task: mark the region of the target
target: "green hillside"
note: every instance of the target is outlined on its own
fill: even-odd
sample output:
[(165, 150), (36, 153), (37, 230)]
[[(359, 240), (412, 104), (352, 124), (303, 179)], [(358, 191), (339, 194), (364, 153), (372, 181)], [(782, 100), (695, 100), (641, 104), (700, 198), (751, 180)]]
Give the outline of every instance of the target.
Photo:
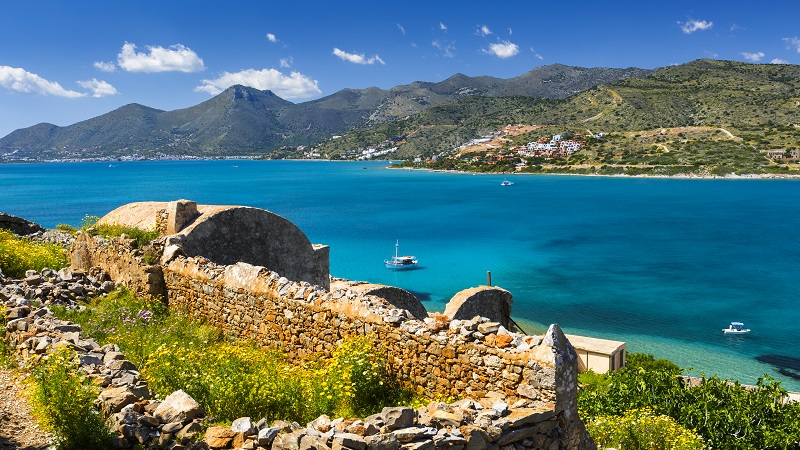
[[(798, 171), (796, 150), (800, 148), (800, 65), (753, 64), (725, 61), (698, 60), (687, 64), (659, 69), (645, 78), (632, 78), (597, 86), (562, 100), (547, 101), (516, 97), (490, 98), (472, 97), (429, 109), (408, 120), (353, 131), (339, 139), (325, 141), (319, 145), (320, 152), (332, 158), (344, 157), (349, 150), (379, 145), (394, 136), (397, 148), (392, 157), (409, 160), (439, 157), (437, 162), (406, 164), (423, 167), (480, 171), (509, 171), (653, 174), (673, 174), (786, 173)], [(500, 129), (507, 124), (539, 125), (537, 129), (526, 134), (509, 138), (503, 145), (505, 151), (554, 134), (587, 134), (584, 148), (570, 155), (558, 158), (533, 157), (510, 159), (490, 164), (473, 161), (477, 155), (466, 157), (458, 147), (470, 140)], [(768, 157), (765, 150), (784, 151), (785, 155)], [(590, 136), (601, 133), (607, 136), (596, 139)]]

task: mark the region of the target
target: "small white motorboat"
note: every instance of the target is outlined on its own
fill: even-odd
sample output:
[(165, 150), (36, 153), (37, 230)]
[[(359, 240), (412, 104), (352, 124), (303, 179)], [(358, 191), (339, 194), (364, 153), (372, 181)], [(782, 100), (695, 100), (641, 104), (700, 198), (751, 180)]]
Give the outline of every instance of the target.
[(752, 330), (744, 328), (744, 324), (741, 322), (731, 322), (728, 328), (721, 330), (725, 334), (747, 334)]

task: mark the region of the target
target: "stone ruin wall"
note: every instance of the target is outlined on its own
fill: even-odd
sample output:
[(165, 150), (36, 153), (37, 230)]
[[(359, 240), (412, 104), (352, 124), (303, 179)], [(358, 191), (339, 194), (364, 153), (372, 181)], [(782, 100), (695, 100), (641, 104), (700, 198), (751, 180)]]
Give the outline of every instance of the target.
[(518, 404), (541, 411), (554, 411), (560, 424), (562, 448), (577, 448), (585, 439), (583, 427), (577, 415), (577, 356), (556, 324), (543, 336), (526, 336), (527, 345), (502, 349), (489, 344), (496, 339), (497, 324), (468, 320), (451, 322), (441, 318), (425, 321), (413, 319), (405, 311), (396, 309), (378, 297), (358, 295), (351, 290), (343, 289), (331, 292), (303, 282), (293, 282), (262, 267), (241, 263), (222, 267), (199, 258), (179, 257), (163, 267), (170, 307), (208, 322), (230, 334), (285, 351), (290, 357), (299, 358), (315, 353), (330, 354), (341, 340), (350, 336), (373, 335), (386, 349), (393, 369), (400, 378), (411, 382), (430, 397), (444, 395), (477, 399), (499, 394), (510, 404)]
[(306, 282), (293, 282), (265, 268), (244, 263), (222, 266), (201, 257), (176, 256), (162, 265), (147, 265), (142, 261), (141, 250), (131, 247), (131, 242), (118, 238), (108, 240), (86, 236), (73, 249), (73, 258), (83, 252), (84, 263), (103, 268), (118, 282), (140, 293), (164, 296), (172, 308), (203, 320), (232, 335), (284, 351), (289, 357), (298, 360), (312, 354), (330, 354), (344, 337), (372, 334), (386, 349), (393, 369), (400, 379), (412, 382), (421, 391), (434, 398), (441, 395), (477, 399), (489, 397), (502, 398), (517, 411), (533, 411), (543, 420), (519, 425), (524, 431), (519, 435), (544, 436), (564, 449), (590, 448), (591, 441), (577, 414), (577, 356), (558, 326), (553, 324), (544, 336), (510, 335), (516, 342), (508, 348), (499, 348), (498, 325), (479, 320), (450, 320), (441, 314), (423, 321), (375, 296), (356, 293), (357, 289), (337, 289), (332, 292)]
[(147, 264), (144, 260), (144, 251), (135, 247), (135, 239), (127, 240), (119, 237), (108, 239), (97, 236), (93, 237), (87, 234), (80, 234), (72, 246), (70, 252), (70, 262), (72, 267), (87, 271), (94, 267), (102, 267), (115, 282), (122, 284), (138, 293), (157, 297), (166, 298), (166, 290), (161, 266), (157, 264)]

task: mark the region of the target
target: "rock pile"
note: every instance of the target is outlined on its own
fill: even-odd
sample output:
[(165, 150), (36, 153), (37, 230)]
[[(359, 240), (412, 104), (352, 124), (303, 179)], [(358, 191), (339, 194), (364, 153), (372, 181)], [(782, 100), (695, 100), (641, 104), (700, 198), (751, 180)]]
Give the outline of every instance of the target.
[(296, 423), (277, 421), (269, 427), (263, 419), (254, 424), (248, 416), (238, 419), (229, 427), (212, 427), (207, 430), (204, 442), (210, 449), (261, 449), (284, 450), (308, 449), (325, 450), (376, 450), (493, 449), (498, 450), (559, 449), (559, 441), (553, 432), (559, 426), (554, 411), (520, 408), (512, 409), (499, 398), (485, 398), (480, 401), (464, 400), (451, 404), (435, 402), (416, 410), (408, 407), (386, 407), (379, 413), (363, 419), (331, 419), (325, 414), (303, 427)]
[(51, 305), (76, 306), (79, 301), (98, 296), (104, 296), (115, 288), (115, 284), (106, 272), (98, 268), (93, 268), (86, 272), (77, 269), (65, 268), (57, 271), (46, 268), (40, 272), (28, 270), (24, 279), (18, 280), (4, 279), (0, 272), (0, 302), (13, 301), (17, 304), (12, 307), (30, 306), (33, 301), (41, 305)]

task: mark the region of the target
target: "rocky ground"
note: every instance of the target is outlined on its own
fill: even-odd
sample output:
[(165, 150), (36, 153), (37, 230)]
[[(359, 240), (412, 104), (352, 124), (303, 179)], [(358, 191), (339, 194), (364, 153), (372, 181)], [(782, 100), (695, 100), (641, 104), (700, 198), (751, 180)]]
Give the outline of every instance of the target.
[(42, 450), (49, 449), (53, 439), (51, 435), (40, 428), (31, 414), (29, 405), (24, 395), (25, 385), (21, 379), (20, 373), (0, 367), (0, 450), (18, 449), (23, 450)]

